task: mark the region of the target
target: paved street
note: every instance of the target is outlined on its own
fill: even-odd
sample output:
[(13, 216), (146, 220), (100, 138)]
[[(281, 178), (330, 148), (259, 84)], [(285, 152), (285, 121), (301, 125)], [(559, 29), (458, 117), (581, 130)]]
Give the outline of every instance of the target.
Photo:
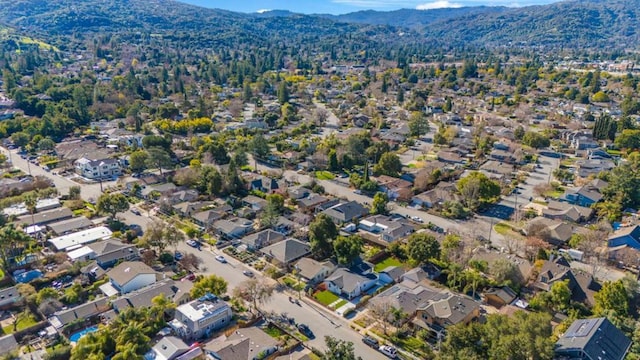
[[(309, 341), (308, 345), (321, 349), (325, 349), (324, 342), (324, 337), (329, 335), (344, 340), (353, 342), (357, 354), (364, 359), (381, 360), (386, 359), (386, 357), (362, 343), (362, 336), (349, 327), (346, 320), (329, 314), (322, 310), (301, 301), (300, 306), (292, 304), (288, 299), (289, 295), (285, 293), (275, 292), (271, 300), (266, 304), (262, 306), (263, 310), (279, 313), (286, 313), (291, 317), (295, 318), (296, 322), (307, 324), (315, 335), (315, 339)], [(248, 267), (218, 250), (209, 250), (208, 245), (200, 251), (189, 246), (182, 242), (176, 249), (184, 253), (193, 253), (203, 261), (202, 269), (204, 274), (215, 274), (224, 278), (228, 283), (228, 292), (231, 293), (233, 289), (249, 278), (242, 274), (242, 270), (249, 269), (255, 273), (257, 278), (263, 281), (275, 283), (272, 279), (264, 277), (253, 269)], [(227, 265), (215, 260), (215, 255), (223, 255), (227, 260)]]
[[(13, 166), (21, 170), (28, 175), (30, 173), (34, 176), (45, 176), (53, 181), (60, 194), (68, 194), (69, 187), (76, 186), (80, 186), (82, 198), (86, 200), (92, 199), (96, 200), (102, 193), (99, 183), (89, 184), (80, 184), (58, 175), (54, 175), (50, 172), (45, 171), (41, 166), (29, 163), (26, 159), (22, 159), (18, 154), (18, 150), (16, 149), (11, 150), (11, 159)], [(102, 185), (104, 189), (109, 186), (113, 186), (117, 183), (114, 181), (105, 181)], [(1, 152), (8, 156), (8, 149), (1, 147)]]

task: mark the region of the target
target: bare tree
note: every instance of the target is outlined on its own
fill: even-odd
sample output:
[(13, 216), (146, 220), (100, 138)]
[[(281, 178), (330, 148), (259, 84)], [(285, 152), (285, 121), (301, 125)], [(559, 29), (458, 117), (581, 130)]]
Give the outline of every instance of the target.
[(262, 281), (258, 281), (257, 279), (249, 279), (234, 289), (234, 296), (241, 298), (246, 301), (251, 303), (256, 313), (260, 312), (258, 305), (262, 305), (269, 301), (273, 294), (275, 287)]
[(525, 245), (525, 254), (528, 259), (532, 261), (536, 258), (540, 250), (546, 250), (550, 248), (550, 244), (544, 240), (538, 237), (533, 236), (529, 236), (526, 240)]
[(609, 234), (609, 232), (605, 226), (599, 226), (597, 225), (580, 235), (580, 240), (577, 246), (578, 250), (582, 251), (584, 260), (591, 266), (591, 273), (594, 277), (604, 263), (606, 259), (606, 255), (604, 255), (606, 244), (606, 240)]
[(202, 264), (202, 260), (194, 254), (188, 253), (183, 256), (179, 261), (180, 266), (185, 270), (187, 271), (191, 271), (198, 270), (199, 266)]
[(378, 301), (373, 301), (369, 303), (368, 307), (374, 316), (376, 321), (380, 322), (383, 326), (383, 330), (385, 335), (387, 334), (387, 328), (390, 323), (393, 319), (393, 315), (395, 311), (394, 307), (389, 300), (382, 300)]

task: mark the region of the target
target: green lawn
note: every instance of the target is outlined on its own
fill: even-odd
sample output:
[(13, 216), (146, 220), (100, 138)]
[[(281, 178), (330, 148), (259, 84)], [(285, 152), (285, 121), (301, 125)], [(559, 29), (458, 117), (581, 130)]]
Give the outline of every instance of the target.
[(296, 280), (288, 276), (284, 276), (282, 280), (284, 284), (293, 289), (299, 291), (303, 289), (304, 289), (305, 285), (303, 282), (299, 282)]
[[(17, 331), (19, 331), (30, 327), (38, 323), (37, 322), (37, 321), (33, 315), (29, 313), (28, 316), (22, 316), (19, 320), (17, 324)], [(10, 325), (3, 328), (2, 329), (5, 335), (6, 334), (10, 334), (14, 332), (14, 328), (13, 324)]]
[(504, 235), (508, 234), (511, 230), (512, 231), (511, 227), (507, 224), (503, 223), (499, 223), (495, 225), (494, 226), (494, 231), (499, 234)]
[(338, 309), (348, 303), (347, 302), (347, 301), (343, 299), (344, 300), (339, 301), (335, 306), (333, 306), (334, 309)]
[(320, 180), (333, 180), (335, 177), (336, 176), (332, 173), (328, 171), (317, 171), (315, 174), (317, 179)]
[(3, 279), (4, 279), (5, 275), (3, 270), (1, 268), (0, 271), (0, 280)]
[(314, 295), (314, 298), (324, 305), (328, 306), (340, 298), (328, 290), (324, 290), (326, 291), (319, 292)]
[(374, 268), (374, 272), (379, 272), (390, 266), (401, 266), (404, 264), (397, 259), (393, 257), (389, 257), (383, 261), (376, 264)]
[(564, 192), (564, 189), (554, 189), (544, 193), (544, 196), (552, 198), (557, 198), (561, 197)]
[(266, 333), (270, 336), (277, 339), (278, 338), (284, 334), (281, 330), (273, 326), (269, 326), (263, 329), (265, 333)]

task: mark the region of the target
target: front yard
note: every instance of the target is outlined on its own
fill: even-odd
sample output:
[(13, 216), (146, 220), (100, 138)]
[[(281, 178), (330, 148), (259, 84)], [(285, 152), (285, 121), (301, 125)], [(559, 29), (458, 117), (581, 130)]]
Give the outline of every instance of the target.
[(379, 272), (390, 266), (400, 266), (404, 265), (401, 261), (393, 257), (388, 257), (388, 258), (379, 263), (375, 264), (374, 270), (375, 272)]
[(328, 171), (317, 171), (315, 174), (317, 179), (320, 180), (333, 180), (335, 177), (336, 176), (332, 173)]
[(325, 291), (321, 291), (314, 293), (314, 298), (322, 304), (328, 307), (331, 304), (340, 299), (338, 296), (327, 290), (323, 290)]

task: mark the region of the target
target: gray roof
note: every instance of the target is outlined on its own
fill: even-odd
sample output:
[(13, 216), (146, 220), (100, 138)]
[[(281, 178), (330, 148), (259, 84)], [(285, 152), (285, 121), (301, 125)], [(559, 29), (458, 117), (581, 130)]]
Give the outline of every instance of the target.
[(328, 198), (317, 194), (312, 193), (307, 196), (308, 197), (301, 198), (297, 200), (298, 204), (307, 208), (310, 207), (316, 206), (325, 202), (329, 200)]
[(103, 241), (99, 241), (86, 246), (91, 248), (96, 255), (96, 260), (101, 264), (107, 263), (116, 260), (127, 258), (134, 253), (138, 255), (138, 250), (136, 246), (132, 244), (126, 244), (116, 240), (107, 240)]
[(112, 280), (121, 286), (123, 286), (132, 280), (140, 274), (156, 274), (156, 272), (150, 267), (142, 262), (136, 261), (131, 262), (127, 261), (123, 262), (108, 272), (107, 274)]
[(282, 263), (287, 264), (311, 253), (310, 245), (299, 240), (291, 238), (289, 238), (261, 249), (261, 252), (272, 257)]
[(216, 358), (227, 360), (248, 360), (250, 357), (250, 339), (247, 338), (242, 340), (238, 339), (232, 341), (224, 339), (216, 339), (206, 344), (205, 349), (206, 353), (212, 352), (216, 354)]
[(385, 273), (395, 281), (399, 281), (405, 273), (405, 269), (403, 267), (399, 266), (389, 266), (379, 272), (381, 273)]
[(72, 232), (83, 230), (94, 225), (90, 220), (83, 216), (73, 218), (48, 224), (47, 227), (57, 235), (61, 235)]
[(63, 207), (33, 214), (33, 220), (31, 214), (24, 215), (17, 218), (17, 223), (22, 224), (24, 223), (29, 224), (34, 224), (43, 225), (55, 222), (72, 217), (73, 213), (68, 207)]
[(86, 318), (97, 315), (110, 309), (106, 296), (93, 301), (82, 304), (73, 308), (56, 312), (53, 316), (55, 318), (59, 321), (62, 326), (66, 325), (76, 320)]
[(18, 344), (13, 334), (10, 334), (0, 337), (0, 355), (4, 355), (9, 353), (18, 348)]
[(295, 265), (296, 269), (299, 271), (299, 275), (307, 279), (311, 279), (315, 277), (323, 268), (331, 269), (335, 268), (336, 265), (329, 260), (324, 262), (317, 261), (313, 259), (308, 257), (304, 257), (299, 260)]
[(485, 295), (494, 295), (501, 299), (504, 303), (509, 304), (514, 300), (516, 299), (517, 295), (511, 288), (507, 286), (502, 286), (504, 287), (500, 287), (492, 288), (485, 292)]
[(323, 213), (340, 222), (348, 222), (363, 216), (369, 213), (369, 210), (359, 203), (355, 201), (349, 201), (351, 202), (341, 203), (323, 211)]
[[(153, 346), (152, 351), (158, 355), (158, 359), (162, 359), (171, 360), (189, 351), (190, 347), (181, 340), (181, 339), (174, 336), (165, 336), (155, 345)], [(154, 356), (153, 359), (156, 359)]]
[(404, 313), (412, 315), (420, 307), (426, 305), (428, 301), (438, 294), (442, 290), (429, 286), (420, 284), (414, 287), (408, 286), (408, 282), (394, 285), (370, 300), (371, 305), (387, 302), (395, 308), (402, 310)]
[(458, 324), (466, 318), (468, 314), (479, 308), (479, 303), (467, 297), (452, 293), (444, 292), (435, 296), (425, 307), (421, 307), (431, 318), (440, 319), (440, 323), (446, 326)]
[(256, 247), (273, 244), (282, 240), (284, 240), (284, 235), (278, 232), (274, 231), (270, 229), (268, 229), (246, 236), (241, 239), (241, 242), (247, 245), (252, 247)]
[(631, 340), (624, 333), (611, 323), (608, 319), (601, 317), (602, 318), (584, 319), (579, 319), (574, 321), (563, 335), (557, 341), (555, 347), (556, 355), (563, 356), (576, 356), (577, 352), (582, 351), (589, 359), (620, 360), (624, 359), (631, 345)]
[(374, 280), (376, 279), (376, 276), (372, 274), (366, 275), (361, 275), (353, 272), (348, 269), (344, 268), (338, 268), (332, 275), (325, 279), (325, 281), (330, 282), (334, 284), (344, 292), (350, 293), (360, 286), (362, 283)]
[(153, 298), (163, 294), (170, 300), (174, 302), (180, 297), (186, 294), (188, 294), (193, 285), (192, 281), (181, 281), (177, 282), (170, 279), (166, 279), (159, 282), (152, 284), (140, 289), (122, 296), (113, 301), (113, 306), (120, 311), (128, 307), (138, 308), (151, 306)]

